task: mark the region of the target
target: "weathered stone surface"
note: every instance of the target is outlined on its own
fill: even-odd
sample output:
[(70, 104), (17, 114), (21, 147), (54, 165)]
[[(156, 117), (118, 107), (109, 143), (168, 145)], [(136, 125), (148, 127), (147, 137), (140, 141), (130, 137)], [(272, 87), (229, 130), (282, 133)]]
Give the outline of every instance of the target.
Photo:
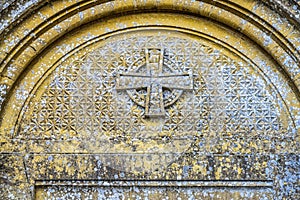
[(106, 2), (84, 1), (23, 1), (1, 2), (0, 77), (0, 199), (7, 199), (189, 199), (298, 199), (300, 191), (299, 180), (300, 166), (299, 147), (300, 117), (300, 48), (299, 5), (291, 1), (189, 1), (110, 1)]
[[(68, 199), (73, 197), (87, 199), (124, 199), (128, 198), (133, 199), (232, 199), (230, 198), (239, 199), (270, 199), (273, 197), (272, 190), (268, 187), (268, 183), (235, 182), (227, 183), (226, 186), (231, 183), (231, 187), (224, 189), (212, 189), (211, 187), (217, 188), (223, 186), (224, 182), (208, 182), (202, 181), (192, 182), (184, 181), (175, 183), (171, 181), (166, 182), (164, 181), (150, 181), (146, 182), (140, 181), (129, 181), (125, 182), (119, 181), (105, 181), (101, 182), (95, 182), (83, 183), (80, 185), (70, 182), (71, 186), (60, 186), (60, 182), (57, 182), (51, 186), (44, 186), (45, 182), (38, 184), (42, 184), (37, 189), (37, 199), (48, 199), (55, 195), (64, 199)], [(258, 184), (260, 187), (255, 188)]]

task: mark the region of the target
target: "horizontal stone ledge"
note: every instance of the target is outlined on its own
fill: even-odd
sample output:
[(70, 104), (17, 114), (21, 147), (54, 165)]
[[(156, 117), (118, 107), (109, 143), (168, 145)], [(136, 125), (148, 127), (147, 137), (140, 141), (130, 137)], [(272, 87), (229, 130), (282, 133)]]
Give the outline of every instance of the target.
[(213, 187), (226, 187), (249, 188), (273, 188), (273, 180), (116, 180), (118, 181), (110, 180), (99, 180), (101, 181), (95, 180), (40, 180), (35, 182), (35, 186), (70, 186), (105, 187)]

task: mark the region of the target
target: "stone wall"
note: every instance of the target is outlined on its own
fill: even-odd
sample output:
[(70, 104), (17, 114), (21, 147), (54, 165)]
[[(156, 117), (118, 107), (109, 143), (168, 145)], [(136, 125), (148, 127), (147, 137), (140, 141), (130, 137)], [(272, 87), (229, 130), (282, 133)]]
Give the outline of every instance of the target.
[(299, 176), (300, 163), (299, 150), (300, 116), (300, 43), (299, 2), (289, 1), (250, 0), (244, 1), (168, 1), (88, 1), (24, 1), (0, 1), (0, 105), (0, 199), (180, 199), (298, 199), (300, 191)]

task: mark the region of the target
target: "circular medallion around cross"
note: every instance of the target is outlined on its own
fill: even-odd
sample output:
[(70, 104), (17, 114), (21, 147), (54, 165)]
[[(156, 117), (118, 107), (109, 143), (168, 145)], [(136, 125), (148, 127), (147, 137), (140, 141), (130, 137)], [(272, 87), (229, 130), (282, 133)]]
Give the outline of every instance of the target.
[(191, 74), (185, 73), (176, 72), (172, 67), (165, 64), (164, 61), (164, 50), (161, 48), (145, 48), (145, 62), (138, 66), (136, 70), (132, 72), (122, 73), (118, 74), (116, 90), (126, 90), (131, 99), (138, 105), (145, 108), (145, 116), (150, 117), (156, 117), (165, 116), (165, 108), (173, 104), (181, 95), (185, 91), (189, 91), (193, 90), (193, 79)]

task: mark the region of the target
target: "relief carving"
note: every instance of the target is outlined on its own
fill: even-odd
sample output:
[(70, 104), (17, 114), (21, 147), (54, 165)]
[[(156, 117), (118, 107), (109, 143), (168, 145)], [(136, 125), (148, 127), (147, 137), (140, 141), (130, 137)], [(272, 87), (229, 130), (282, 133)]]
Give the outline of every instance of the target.
[(150, 117), (165, 117), (165, 107), (172, 105), (181, 95), (183, 91), (193, 90), (193, 82), (192, 75), (185, 73), (175, 72), (171, 67), (167, 66), (163, 63), (164, 50), (157, 48), (145, 48), (146, 64), (143, 65), (137, 68), (136, 72), (122, 73), (118, 75), (116, 90), (126, 90), (133, 101), (137, 104), (145, 108), (145, 116)]
[[(69, 65), (62, 65), (52, 74), (50, 83), (41, 97), (29, 107), (27, 112), (32, 114), (26, 115), (22, 122), (22, 130), (24, 135), (30, 131), (29, 138), (46, 140), (49, 147), (56, 151), (66, 148), (65, 143), (54, 142), (67, 140), (76, 143), (77, 151), (84, 151), (103, 154), (102, 158), (114, 168), (123, 171), (135, 171), (143, 173), (159, 173), (174, 162), (181, 162), (179, 158), (189, 152), (198, 152), (200, 156), (207, 153), (230, 154), (253, 152), (253, 138), (274, 138), (273, 142), (278, 140), (274, 132), (288, 133), (287, 127), (282, 124), (278, 117), (278, 111), (272, 101), (272, 95), (264, 84), (263, 78), (248, 64), (242, 61), (236, 61), (200, 41), (184, 38), (180, 36), (158, 35), (153, 36), (131, 35), (124, 38), (113, 38), (90, 52)], [(264, 149), (254, 149), (258, 151), (271, 151), (273, 146), (269, 143), (264, 145)], [(127, 160), (136, 159), (134, 163)]]

